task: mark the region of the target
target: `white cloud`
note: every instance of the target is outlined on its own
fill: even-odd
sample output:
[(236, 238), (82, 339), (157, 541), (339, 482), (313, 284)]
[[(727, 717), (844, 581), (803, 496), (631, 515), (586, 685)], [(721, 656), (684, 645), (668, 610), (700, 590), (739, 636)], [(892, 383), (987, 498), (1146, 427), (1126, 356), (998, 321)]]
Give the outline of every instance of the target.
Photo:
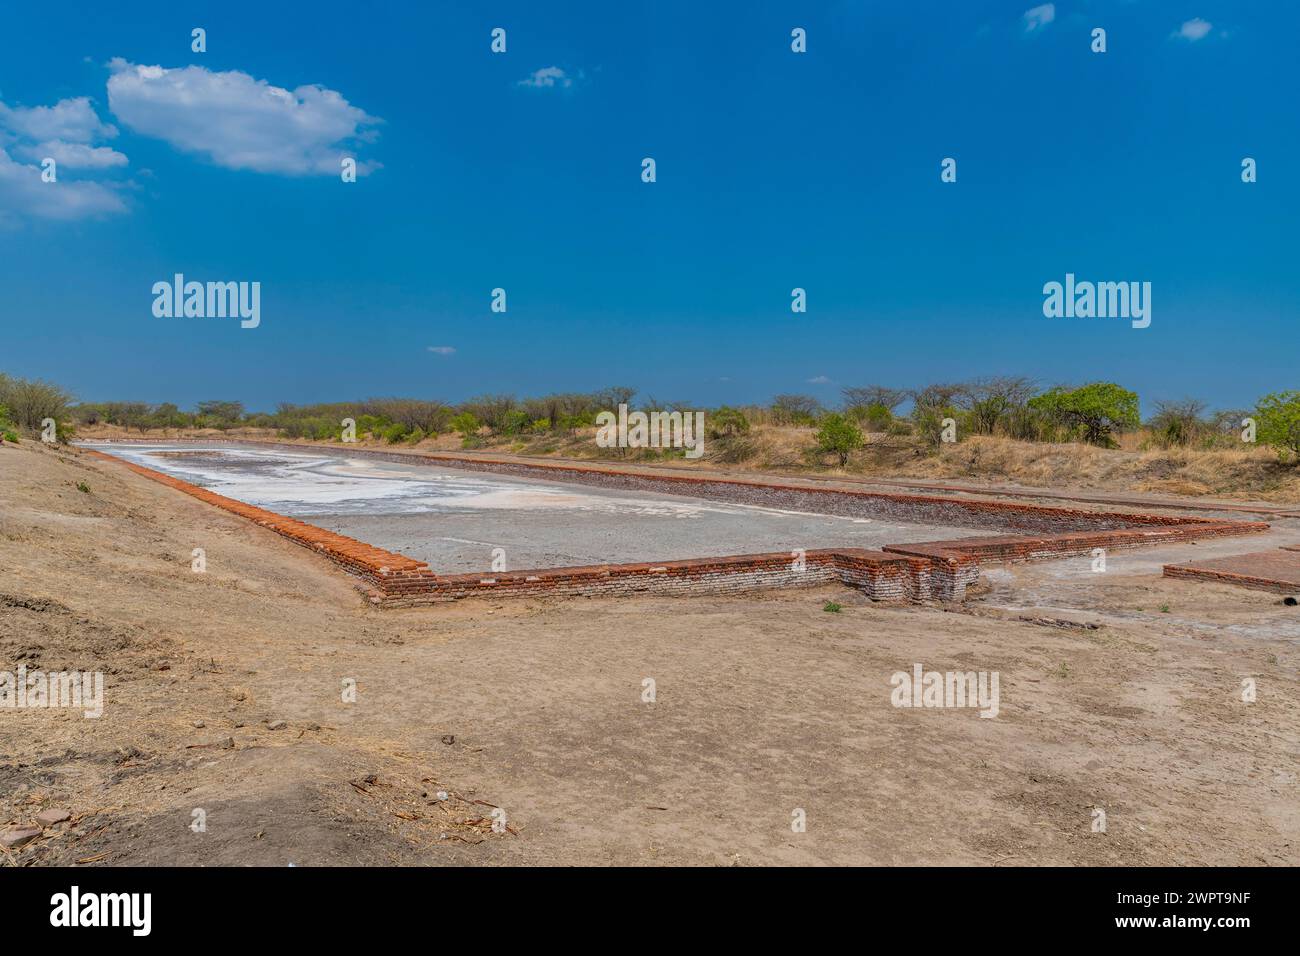
[(0, 102), (0, 125), (25, 138), (41, 141), (57, 140), (78, 143), (89, 143), (97, 139), (112, 138), (118, 134), (113, 126), (101, 123), (90, 104), (88, 97), (61, 100), (52, 107), (12, 108)]
[(0, 147), (0, 222), (14, 218), (32, 218), (62, 221), (70, 221), (123, 212), (126, 208), (120, 197), (111, 189), (101, 183), (60, 179), (54, 182), (43, 182), (39, 166), (22, 164), (12, 159), (6, 150)]
[[(292, 175), (340, 174), (340, 159), (356, 155), (351, 143), (372, 141), (376, 135), (373, 127), (382, 121), (349, 104), (340, 93), (311, 83), (289, 91), (239, 71), (215, 72), (199, 66), (176, 68), (136, 65), (116, 57), (109, 65), (113, 73), (108, 82), (109, 107), (121, 123), (135, 132), (161, 139), (183, 152), (201, 154), (222, 167)], [(378, 168), (377, 163), (357, 163), (358, 174)]]
[(528, 77), (519, 81), (518, 85), (535, 88), (567, 88), (572, 87), (574, 80), (566, 74), (564, 70), (554, 65), (537, 70)]
[(1056, 12), (1054, 3), (1046, 3), (1027, 10), (1023, 15), (1026, 32), (1032, 32), (1054, 21)]
[(1198, 41), (1208, 35), (1212, 28), (1212, 24), (1198, 17), (1185, 22), (1181, 26), (1173, 35), (1190, 42)]
[(807, 383), (812, 384), (830, 384), (833, 380), (824, 375), (820, 375), (809, 379), (808, 378)]
[(104, 169), (128, 165), (128, 159), (125, 155), (108, 147), (94, 147), (79, 143), (70, 143), (58, 140), (32, 145), (24, 145), (15, 149), (18, 154), (39, 163), (48, 157), (55, 160), (59, 168), (84, 169)]
[[(64, 99), (52, 106), (11, 107), (0, 101), (0, 222), (8, 224), (25, 219), (70, 221), (125, 212), (127, 207), (113, 185), (67, 177), (67, 170), (101, 170), (128, 165), (126, 156), (110, 148), (90, 145), (96, 140), (117, 136), (117, 129), (100, 121), (87, 97)], [(54, 160), (54, 181), (44, 181), (42, 163), (48, 158)]]
[(456, 348), (449, 346), (429, 346), (427, 351), (441, 355), (450, 355), (456, 353)]

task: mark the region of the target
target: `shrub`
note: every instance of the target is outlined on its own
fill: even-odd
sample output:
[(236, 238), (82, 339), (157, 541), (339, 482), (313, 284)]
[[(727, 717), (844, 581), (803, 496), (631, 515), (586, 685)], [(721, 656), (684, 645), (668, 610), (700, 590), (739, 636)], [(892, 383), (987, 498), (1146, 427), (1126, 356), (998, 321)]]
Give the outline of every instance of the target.
[(891, 409), (882, 403), (874, 403), (861, 409), (860, 414), (863, 425), (870, 432), (887, 433), (895, 420)]
[(839, 413), (831, 413), (824, 416), (815, 437), (818, 451), (834, 453), (838, 456), (841, 468), (846, 465), (851, 452), (863, 446), (864, 439), (857, 425)]
[(399, 422), (395, 422), (383, 429), (381, 435), (384, 440), (390, 444), (394, 444), (403, 440), (408, 433), (408, 426)]
[(469, 412), (463, 412), (451, 418), (450, 425), (452, 430), (462, 435), (464, 439), (469, 439), (476, 435), (482, 426), (477, 417)]
[(1202, 417), (1206, 407), (1204, 403), (1190, 399), (1176, 402), (1156, 402), (1156, 413), (1147, 424), (1157, 439), (1165, 448), (1173, 446), (1187, 446), (1205, 434), (1207, 427)]
[(734, 464), (743, 462), (753, 458), (759, 453), (759, 445), (746, 435), (738, 435), (733, 437), (717, 439), (709, 446), (708, 458), (713, 461), (721, 463)]
[(367, 413), (357, 417), (356, 422), (358, 435), (369, 435), (378, 436), (391, 424), (391, 420)]
[(893, 411), (909, 397), (909, 393), (903, 389), (896, 389), (878, 385), (871, 385), (862, 387), (847, 387), (842, 390), (845, 412), (855, 417), (860, 417), (873, 406), (881, 406), (892, 415)]
[(494, 430), (503, 435), (516, 435), (524, 431), (530, 423), (527, 413), (521, 409), (511, 409), (500, 416), (497, 426)]
[(1008, 376), (977, 379), (963, 386), (963, 393), (958, 403), (968, 411), (967, 426), (972, 433), (991, 435), (1001, 426), (1005, 427), (1005, 420), (1016, 411), (1023, 408), (1034, 391), (1034, 383), (1029, 378)]
[(750, 423), (744, 413), (737, 409), (726, 406), (721, 406), (716, 410), (706, 415), (708, 437), (715, 438), (731, 438), (735, 436), (748, 433), (750, 429)]
[(1255, 412), (1257, 440), (1275, 447), (1282, 461), (1290, 459), (1300, 460), (1300, 390), (1268, 394), (1258, 401)]
[(32, 433), (40, 433), (44, 419), (51, 418), (58, 422), (67, 419), (70, 413), (69, 406), (72, 397), (61, 388), (49, 383), (0, 375), (0, 402), (7, 410), (7, 415), (12, 425)]
[(589, 424), (585, 417), (578, 415), (564, 414), (557, 419), (557, 423), (560, 429), (564, 430), (571, 435), (576, 435), (579, 428)]
[(782, 425), (810, 425), (816, 423), (816, 417), (821, 408), (820, 403), (811, 396), (787, 394), (775, 396), (771, 409), (771, 413), (774, 423)]
[(950, 418), (955, 421), (959, 413), (950, 406), (937, 407), (939, 406), (922, 405), (913, 410), (913, 418), (917, 433), (932, 450), (937, 449), (942, 443), (945, 420)]
[(1003, 425), (1009, 437), (1023, 441), (1056, 441), (1058, 428), (1054, 421), (1040, 409), (1028, 406), (1023, 406), (1011, 410), (1005, 417)]

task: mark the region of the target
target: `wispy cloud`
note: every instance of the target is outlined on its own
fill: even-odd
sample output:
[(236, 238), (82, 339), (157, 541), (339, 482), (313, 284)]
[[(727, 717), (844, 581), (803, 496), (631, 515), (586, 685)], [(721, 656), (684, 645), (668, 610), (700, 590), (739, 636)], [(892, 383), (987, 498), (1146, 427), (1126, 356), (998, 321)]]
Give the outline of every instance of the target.
[(95, 140), (115, 137), (118, 131), (113, 126), (101, 122), (95, 113), (88, 96), (61, 100), (52, 107), (12, 108), (0, 102), (0, 126), (26, 138), (43, 141), (56, 140), (89, 144)]
[[(127, 156), (110, 148), (92, 145), (95, 141), (115, 137), (119, 131), (99, 119), (87, 96), (61, 100), (52, 106), (12, 107), (0, 101), (0, 222), (7, 224), (29, 219), (72, 221), (127, 211), (115, 184), (67, 177), (67, 171), (84, 170), (95, 172), (128, 165)], [(53, 160), (50, 182), (43, 176), (45, 160)]]
[(1209, 34), (1212, 28), (1212, 24), (1204, 19), (1197, 17), (1183, 23), (1178, 30), (1174, 31), (1174, 36), (1192, 43), (1202, 39)]
[(1025, 32), (1032, 32), (1044, 27), (1055, 20), (1056, 11), (1054, 3), (1047, 3), (1032, 8), (1024, 12)]
[[(314, 84), (300, 86), (291, 91), (239, 71), (216, 72), (197, 66), (178, 68), (136, 65), (117, 57), (109, 63), (112, 74), (108, 82), (109, 106), (120, 122), (133, 132), (161, 139), (182, 152), (198, 154), (225, 168), (291, 175), (339, 175), (342, 158), (355, 156), (355, 143), (374, 141), (379, 119), (350, 104), (339, 92)], [(372, 162), (357, 162), (357, 173), (366, 174), (379, 166)]]
[(807, 379), (807, 384), (830, 384), (833, 380), (824, 375), (820, 375)]
[(37, 144), (21, 145), (15, 148), (15, 152), (24, 157), (38, 162), (43, 161), (45, 157), (54, 158), (59, 168), (78, 169), (106, 169), (128, 165), (128, 158), (123, 154), (107, 146), (95, 147), (80, 143), (71, 143), (57, 140)]
[(15, 162), (5, 149), (0, 148), (0, 224), (22, 219), (40, 219), (60, 221), (72, 221), (125, 212), (126, 207), (119, 195), (110, 187), (101, 183), (88, 181), (71, 181), (61, 178), (54, 182), (43, 182), (41, 167)]
[(453, 346), (431, 346), (427, 347), (427, 351), (441, 355), (450, 355), (455, 354), (456, 350)]
[(550, 66), (536, 70), (529, 76), (518, 82), (519, 86), (541, 89), (556, 88), (571, 88), (576, 81), (561, 68), (556, 66)]

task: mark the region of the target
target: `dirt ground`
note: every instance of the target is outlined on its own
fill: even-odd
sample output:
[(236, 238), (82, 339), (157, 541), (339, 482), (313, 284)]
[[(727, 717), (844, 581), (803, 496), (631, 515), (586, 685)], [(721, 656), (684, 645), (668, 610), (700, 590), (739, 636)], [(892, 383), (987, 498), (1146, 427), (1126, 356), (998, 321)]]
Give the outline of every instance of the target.
[[(1057, 563), (997, 569), (963, 609), (875, 605), (838, 586), (740, 597), (487, 601), (397, 611), (368, 608), (348, 577), (315, 555), (260, 528), (103, 461), (29, 444), (0, 448), (0, 670), (103, 670), (105, 709), (99, 720), (56, 709), (0, 709), (0, 824), (28, 824), (41, 809), (66, 808), (73, 818), (0, 857), (8, 865), (635, 864), (1225, 864), (1272, 865), (1300, 863), (1300, 703), (1296, 691), (1300, 609), (1281, 606), (1277, 595), (1161, 578), (1156, 570), (1068, 577)], [(973, 709), (894, 708), (890, 675), (923, 668), (998, 672), (1001, 712), (985, 720)], [(206, 550), (206, 573), (191, 571), (192, 549)], [(1106, 832), (1093, 832), (1094, 808), (1105, 810)], [(1257, 685), (1254, 703), (1241, 700), (1244, 679)], [(355, 703), (343, 701), (345, 681), (356, 681)], [(791, 829), (802, 809), (807, 830)]]

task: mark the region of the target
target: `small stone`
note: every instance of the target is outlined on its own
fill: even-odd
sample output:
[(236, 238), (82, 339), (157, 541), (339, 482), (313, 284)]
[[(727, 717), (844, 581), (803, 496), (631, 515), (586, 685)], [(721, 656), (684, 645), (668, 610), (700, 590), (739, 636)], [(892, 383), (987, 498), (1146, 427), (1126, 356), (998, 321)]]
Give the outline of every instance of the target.
[(206, 725), (203, 720), (197, 720), (193, 722), (192, 726), (197, 729), (203, 729)]
[(441, 741), (446, 745), (453, 745), (455, 742), (455, 736), (451, 734), (441, 736)]
[(306, 725), (306, 729), (309, 731), (317, 731), (321, 730), (321, 726), (315, 722), (311, 722)]
[(42, 834), (42, 829), (34, 827), (11, 827), (0, 833), (0, 846), (7, 848), (14, 848), (21, 847)]
[(215, 746), (220, 749), (234, 749), (235, 743), (233, 737), (227, 736), (216, 743)]
[(271, 721), (267, 726), (267, 729), (273, 731), (281, 730), (287, 727), (287, 721), (280, 719)]
[(43, 827), (47, 827), (70, 820), (71, 815), (70, 811), (63, 809), (55, 809), (53, 808), (42, 811), (35, 816), (35, 822)]

